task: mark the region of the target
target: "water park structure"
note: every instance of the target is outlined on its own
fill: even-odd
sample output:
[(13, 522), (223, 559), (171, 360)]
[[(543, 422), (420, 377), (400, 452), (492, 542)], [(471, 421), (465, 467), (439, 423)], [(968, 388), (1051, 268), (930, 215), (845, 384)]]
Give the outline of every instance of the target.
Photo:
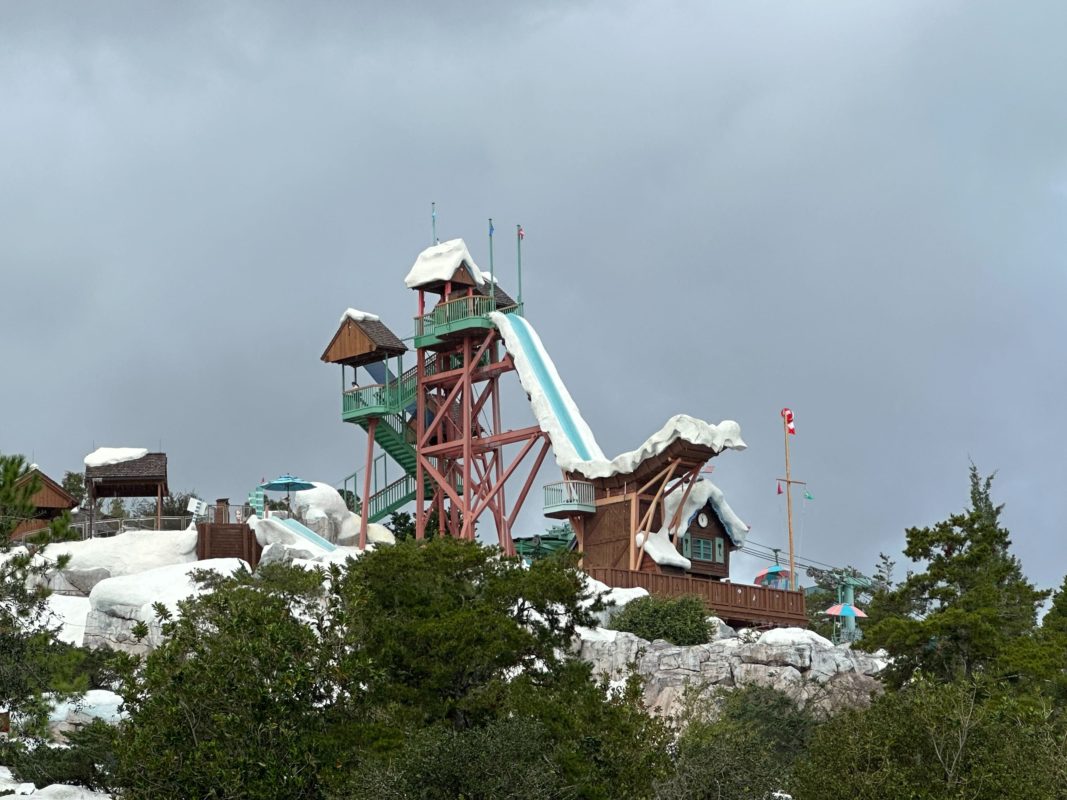
[[(743, 545), (749, 528), (730, 507), (720, 489), (700, 475), (710, 460), (725, 451), (745, 449), (738, 423), (728, 420), (714, 424), (682, 414), (671, 418), (638, 448), (610, 459), (601, 450), (533, 326), (525, 316), (521, 290), (521, 226), (517, 230), (520, 269), (517, 299), (499, 285), (493, 272), (481, 272), (461, 238), (435, 244), (421, 252), (405, 278), (406, 287), (418, 293), (411, 348), (374, 314), (348, 308), (320, 360), (342, 367), (342, 420), (360, 426), (368, 435), (362, 466), (351, 478), (361, 521), (359, 547), (367, 545), (367, 527), (414, 502), (415, 537), (422, 539), (431, 526), (458, 538), (475, 539), (480, 520), (491, 520), (502, 552), (515, 554), (511, 530), (550, 451), (562, 473), (561, 480), (542, 487), (544, 516), (571, 522), (584, 569), (592, 577), (616, 588), (641, 587), (660, 595), (696, 594), (726, 622), (748, 626), (806, 625), (803, 593), (791, 589), (729, 583), (729, 555)], [(503, 426), (501, 381), (515, 372), (537, 424), (511, 429)], [(393, 480), (388, 479), (389, 462), (395, 463)]]

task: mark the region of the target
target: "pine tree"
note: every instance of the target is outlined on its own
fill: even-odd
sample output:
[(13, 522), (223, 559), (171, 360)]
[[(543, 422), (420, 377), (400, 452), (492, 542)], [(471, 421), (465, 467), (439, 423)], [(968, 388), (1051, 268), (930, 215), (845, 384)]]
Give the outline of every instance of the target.
[(999, 524), (1003, 506), (994, 505), (990, 493), (993, 476), (982, 479), (973, 463), (970, 470), (971, 508), (933, 526), (907, 529), (905, 554), (918, 565), (900, 585), (878, 597), (875, 606), (881, 619), (866, 631), (866, 646), (884, 646), (894, 658), (894, 673), (898, 680), (905, 681), (917, 670), (946, 680), (982, 669), (996, 669), (998, 662), (1015, 643), (1026, 642), (1036, 630), (1038, 608), (1049, 594), (1038, 590), (1025, 578), (1019, 560), (1010, 553), (1010, 533)]
[(13, 532), (20, 522), (34, 517), (35, 509), (32, 499), (41, 486), (35, 475), (27, 477), (28, 467), (23, 456), (0, 454), (0, 710), (24, 711), (38, 709), (40, 704), (35, 701), (45, 689), (41, 681), (41, 664), (54, 639), (45, 622), (45, 601), (48, 591), (42, 580), (48, 568), (65, 565), (67, 557), (63, 557), (50, 564), (40, 557), (48, 542), (69, 538), (69, 517), (65, 514), (51, 523), (49, 528), (31, 537), (26, 543), (12, 541)]

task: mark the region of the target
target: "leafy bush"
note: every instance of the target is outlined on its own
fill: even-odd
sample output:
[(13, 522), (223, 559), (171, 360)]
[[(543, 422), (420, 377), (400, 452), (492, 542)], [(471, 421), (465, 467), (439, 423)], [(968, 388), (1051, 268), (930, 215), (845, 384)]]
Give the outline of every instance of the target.
[(685, 596), (674, 598), (662, 598), (649, 596), (628, 603), (619, 614), (613, 618), (612, 625), (615, 630), (630, 632), (646, 640), (663, 639), (679, 646), (686, 646), (707, 643), (714, 632), (707, 621), (709, 612), (702, 599), (696, 596)]
[(39, 787), (57, 783), (78, 785), (99, 790), (107, 790), (113, 787), (112, 777), (115, 770), (115, 739), (118, 731), (106, 722), (95, 720), (81, 728), (66, 734), (67, 743), (63, 746), (54, 746), (39, 740), (31, 743), (14, 739), (0, 744), (0, 762), (7, 764), (17, 780), (34, 783)]

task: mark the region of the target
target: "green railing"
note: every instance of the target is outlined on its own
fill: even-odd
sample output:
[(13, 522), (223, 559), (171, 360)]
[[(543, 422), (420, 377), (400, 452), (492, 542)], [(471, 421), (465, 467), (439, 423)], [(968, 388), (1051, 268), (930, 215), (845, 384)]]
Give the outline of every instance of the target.
[(494, 298), (480, 295), (472, 295), (441, 302), (428, 313), (415, 318), (415, 337), (434, 335), (446, 327), (469, 319), (484, 317), (496, 309)]
[(355, 413), (365, 409), (383, 409), (396, 414), (414, 402), (417, 390), (417, 377), (413, 374), (385, 385), (379, 384), (353, 388), (343, 392), (343, 414)]
[(543, 486), (545, 514), (554, 511), (571, 511), (592, 513), (596, 511), (595, 493), (593, 484), (585, 481), (563, 481)]
[(397, 506), (406, 503), (416, 490), (416, 481), (413, 475), (405, 475), (371, 496), (369, 504), (370, 518), (374, 520), (391, 511)]

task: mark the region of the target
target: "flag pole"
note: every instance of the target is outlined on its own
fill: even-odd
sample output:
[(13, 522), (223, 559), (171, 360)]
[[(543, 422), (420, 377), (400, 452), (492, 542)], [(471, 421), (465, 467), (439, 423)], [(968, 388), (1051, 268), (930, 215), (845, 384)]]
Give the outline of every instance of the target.
[(492, 285), (490, 288), (490, 297), (495, 300), (496, 295), (495, 288), (495, 278), (493, 252), (493, 236), (494, 230), (492, 218), (489, 218), (489, 248), (491, 281)]
[(431, 244), (435, 246), (438, 242), (436, 234), (436, 213), (435, 202), (431, 202), (431, 207), (432, 229), (432, 237)]
[(521, 224), (517, 224), (517, 254), (518, 282), (517, 303), (521, 308), (522, 302), (522, 271), (521, 250), (521, 246), (523, 238), (523, 233)]
[(791, 496), (791, 480), (789, 450), (789, 431), (788, 420), (783, 413), (783, 424), (785, 455), (785, 464), (787, 508), (789, 563), (790, 587), (791, 591), (796, 591), (796, 585), (793, 530), (792, 519)]

